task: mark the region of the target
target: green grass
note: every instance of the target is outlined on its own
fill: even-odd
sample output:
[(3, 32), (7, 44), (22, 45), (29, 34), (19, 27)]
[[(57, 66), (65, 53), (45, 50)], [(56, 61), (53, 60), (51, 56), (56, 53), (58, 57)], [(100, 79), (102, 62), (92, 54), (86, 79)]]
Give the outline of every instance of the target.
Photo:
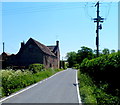
[(94, 83), (90, 77), (86, 74), (84, 72), (84, 74), (79, 71), (78, 72), (78, 79), (80, 83), (80, 87), (79, 85), (81, 99), (83, 103), (89, 103), (101, 105), (103, 104), (106, 105), (112, 104), (113, 105), (119, 105), (119, 101), (120, 102), (118, 97), (114, 96), (110, 95), (112, 94), (107, 94), (105, 91), (106, 86), (107, 88), (107, 84), (101, 85), (101, 88), (98, 88)]
[(35, 83), (40, 81), (51, 76), (52, 75), (62, 70), (60, 69), (49, 69), (35, 73), (31, 72), (33, 71), (26, 70), (22, 71), (24, 70), (16, 70), (18, 71), (10, 70), (0, 70), (0, 74), (3, 74), (1, 75), (0, 76), (1, 80), (2, 78), (2, 82), (0, 84), (1, 88), (0, 86), (0, 98), (5, 97), (3, 96), (7, 96), (15, 92), (19, 91), (19, 90), (24, 88)]
[(79, 70), (78, 72), (78, 78), (80, 85), (79, 90), (80, 88), (80, 95), (83, 103), (97, 103), (97, 100), (96, 100), (94, 92), (95, 88), (95, 87), (91, 79), (91, 78), (84, 74), (81, 74)]

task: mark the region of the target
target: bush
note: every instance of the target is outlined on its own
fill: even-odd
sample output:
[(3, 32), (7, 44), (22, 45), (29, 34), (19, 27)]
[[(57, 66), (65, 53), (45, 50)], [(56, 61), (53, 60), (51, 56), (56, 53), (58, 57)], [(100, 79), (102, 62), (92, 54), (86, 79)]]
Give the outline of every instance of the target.
[[(96, 58), (90, 60), (86, 59), (84, 59), (80, 66), (80, 70), (84, 73), (88, 74), (92, 79), (98, 87), (101, 87), (101, 83), (102, 85), (104, 84), (108, 84), (107, 88), (103, 90), (105, 91), (109, 94), (112, 94), (114, 96), (120, 96), (120, 87), (118, 82), (117, 82), (119, 77), (120, 71), (120, 52), (116, 52), (118, 53), (114, 53), (107, 55), (106, 55)], [(111, 99), (113, 99), (112, 97)]]
[(103, 56), (96, 58), (95, 58), (91, 60), (86, 60), (88, 59), (83, 60), (83, 61), (80, 66), (81, 71), (85, 73), (87, 73), (92, 77), (94, 78), (96, 82), (101, 82), (99, 81), (108, 82), (108, 83), (113, 85), (117, 88), (120, 88), (116, 82), (118, 80), (120, 72), (120, 53), (111, 53), (113, 54)]
[(83, 103), (85, 103), (90, 104), (90, 103), (94, 105), (94, 104), (101, 105), (110, 105), (108, 104), (112, 105), (110, 104), (115, 105), (119, 105), (119, 98), (115, 96), (113, 96), (109, 94), (106, 93), (104, 89), (107, 87), (106, 83), (103, 87), (103, 85), (100, 85), (101, 88), (97, 87), (94, 83), (91, 77), (87, 74), (83, 73), (79, 71), (78, 72), (78, 76), (80, 84), (80, 95)]
[(36, 73), (43, 70), (44, 69), (44, 65), (42, 64), (33, 64), (29, 65), (29, 70), (33, 72), (34, 73)]
[(80, 100), (84, 103), (97, 103), (97, 101), (94, 93), (95, 87), (92, 81), (92, 79), (88, 76), (84, 74), (79, 71), (78, 72), (78, 77), (80, 84), (80, 88), (79, 86), (80, 90), (80, 95), (82, 100)]
[(80, 65), (78, 64), (74, 64), (74, 68), (73, 66), (74, 69), (79, 69), (80, 67)]
[(0, 98), (6, 96), (10, 95), (10, 94), (15, 92), (23, 88), (25, 88), (25, 87), (40, 81), (41, 80), (42, 80), (49, 77), (50, 76), (56, 73), (57, 72), (62, 71), (59, 69), (49, 69), (49, 70), (47, 69), (46, 71), (42, 71), (35, 73), (32, 72), (28, 70), (16, 70), (18, 71), (12, 70), (0, 70), (0, 78), (2, 78), (2, 85), (1, 87), (1, 82), (0, 83)]

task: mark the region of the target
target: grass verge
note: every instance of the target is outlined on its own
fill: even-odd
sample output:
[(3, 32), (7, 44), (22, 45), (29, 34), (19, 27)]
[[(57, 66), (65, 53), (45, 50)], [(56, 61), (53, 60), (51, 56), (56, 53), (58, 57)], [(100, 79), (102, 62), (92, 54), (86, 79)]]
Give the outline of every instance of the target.
[(7, 96), (8, 96), (13, 93), (18, 91), (28, 86), (38, 82), (53, 75), (54, 74), (60, 71), (63, 71), (60, 69), (46, 69), (48, 70), (37, 72), (38, 73), (34, 73), (28, 70), (16, 70), (18, 71), (12, 70), (0, 70), (0, 74), (2, 74), (0, 78), (2, 79), (2, 82), (0, 84), (0, 98)]
[(98, 88), (94, 83), (90, 77), (86, 74), (84, 72), (84, 74), (80, 72), (80, 69), (78, 72), (78, 78), (80, 85), (79, 85), (81, 100), (83, 103), (90, 103), (100, 105), (104, 104), (106, 105), (110, 104), (115, 105), (119, 105), (119, 98), (115, 96), (110, 95), (112, 94), (107, 94), (105, 91), (105, 87), (107, 87), (107, 84), (101, 85), (101, 88)]

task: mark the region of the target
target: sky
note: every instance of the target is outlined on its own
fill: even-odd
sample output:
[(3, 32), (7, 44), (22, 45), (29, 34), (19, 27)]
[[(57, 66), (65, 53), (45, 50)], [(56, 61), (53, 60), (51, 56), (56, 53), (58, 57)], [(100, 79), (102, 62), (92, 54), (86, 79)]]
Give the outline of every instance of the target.
[[(90, 47), (88, 48), (96, 49), (95, 41), (96, 35), (96, 23), (94, 23), (93, 18), (96, 18), (96, 10), (95, 3), (97, 2), (3, 2), (1, 3), (0, 4), (0, 8), (0, 19), (2, 23), (2, 25), (0, 24), (1, 29), (0, 31), (1, 35), (0, 44), (1, 42), (0, 50), (1, 48), (0, 53), (2, 53), (2, 42), (5, 42), (5, 52), (9, 53), (13, 53), (15, 54), (19, 51), (20, 47), (22, 41), (27, 42), (30, 37), (36, 40), (45, 45), (54, 45), (56, 44), (56, 40), (59, 40), (60, 46), (60, 51), (61, 59), (64, 58), (65, 60), (66, 53), (73, 51), (77, 52), (83, 46)], [(105, 18), (104, 23), (101, 24), (103, 28), (100, 32), (100, 51), (104, 49), (105, 48), (118, 50), (118, 2), (100, 2), (100, 16), (104, 18)]]
[(120, 2), (119, 0), (118, 9), (118, 49), (120, 49)]

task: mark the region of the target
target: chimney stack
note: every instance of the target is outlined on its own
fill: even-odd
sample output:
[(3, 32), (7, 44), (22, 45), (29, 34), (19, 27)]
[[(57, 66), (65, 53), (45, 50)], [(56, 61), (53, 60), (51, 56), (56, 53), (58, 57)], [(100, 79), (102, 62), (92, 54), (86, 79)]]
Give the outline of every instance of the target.
[(56, 46), (59, 47), (59, 41), (56, 41)]
[(21, 42), (21, 48), (23, 48), (25, 44), (24, 42), (25, 41)]

